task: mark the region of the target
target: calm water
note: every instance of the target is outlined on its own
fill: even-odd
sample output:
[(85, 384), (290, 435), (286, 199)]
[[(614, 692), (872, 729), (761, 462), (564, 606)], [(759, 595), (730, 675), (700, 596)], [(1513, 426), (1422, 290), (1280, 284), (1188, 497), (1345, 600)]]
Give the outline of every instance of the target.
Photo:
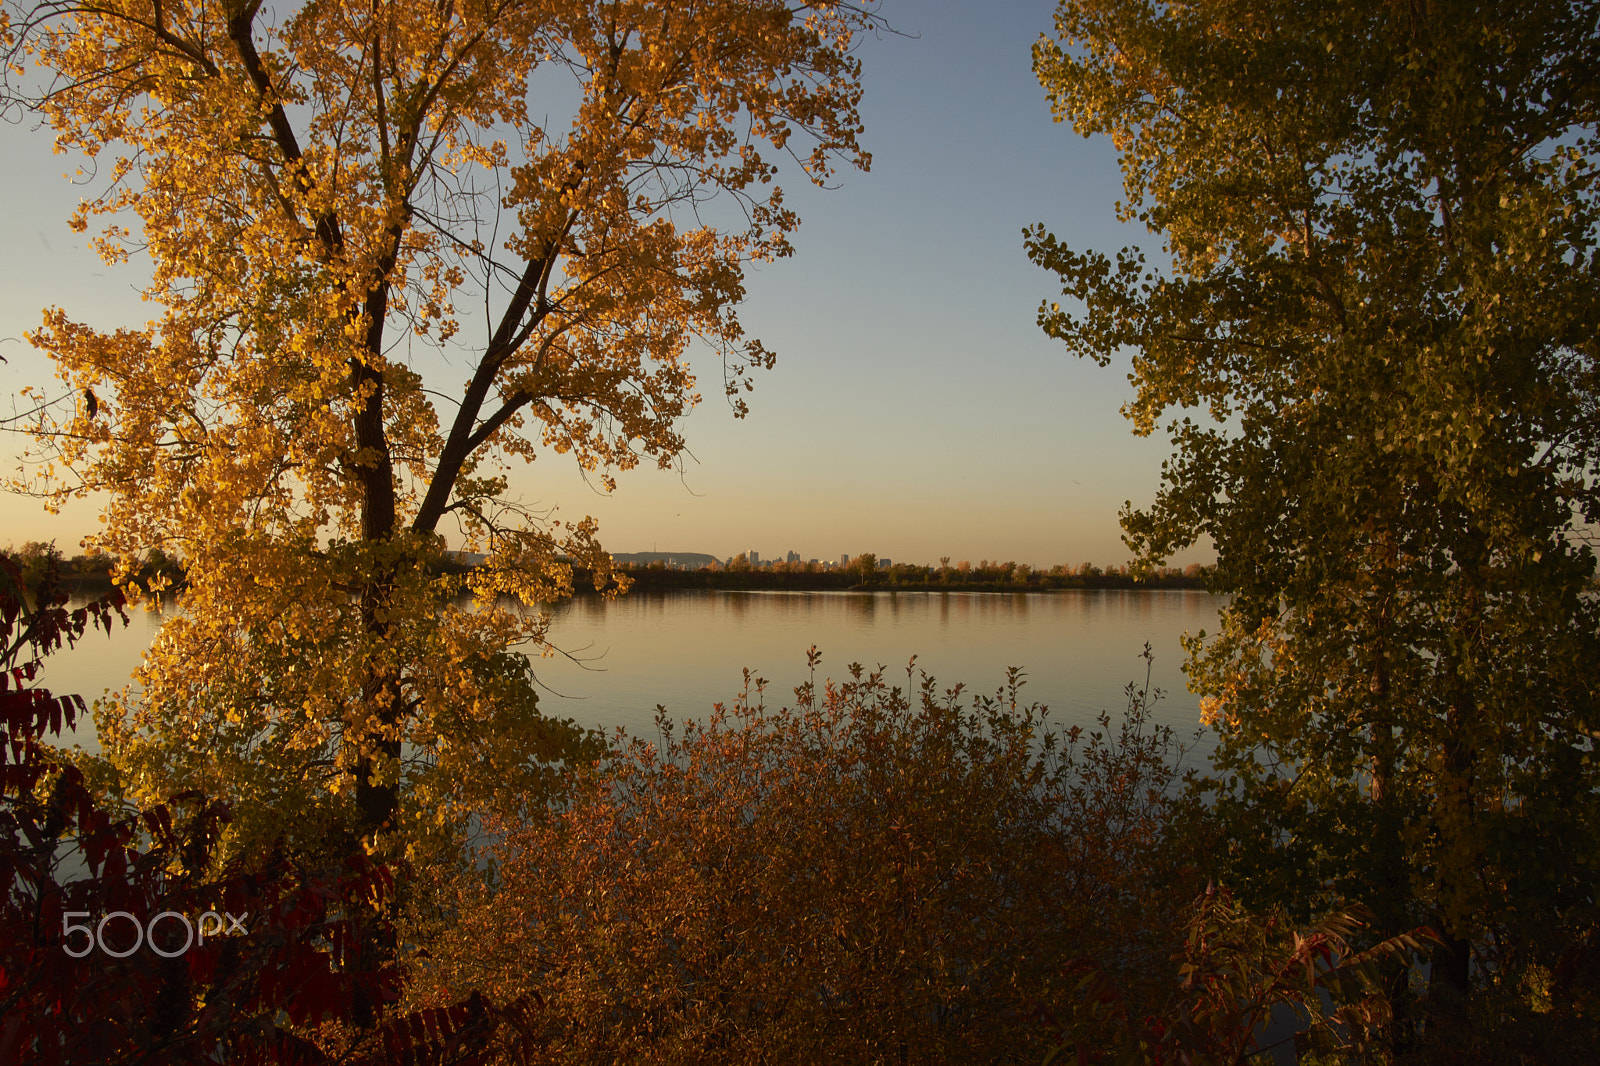
[[(766, 679), (769, 706), (791, 701), (793, 688), (807, 679), (806, 648), (815, 643), (823, 657), (817, 680), (846, 677), (849, 663), (886, 667), (890, 683), (903, 685), (910, 656), (944, 688), (962, 681), (968, 692), (993, 693), (1003, 682), (1007, 665), (1026, 670), (1025, 698), (1049, 705), (1058, 724), (1088, 723), (1103, 709), (1116, 712), (1125, 706), (1124, 686), (1145, 677), (1140, 651), (1148, 640), (1156, 656), (1152, 683), (1166, 692), (1155, 717), (1188, 733), (1198, 719), (1198, 698), (1185, 689), (1179, 638), (1185, 631), (1216, 630), (1218, 599), (1198, 591), (1106, 591), (1031, 594), (847, 592), (826, 593), (674, 592), (632, 595), (612, 602), (591, 598), (569, 601), (555, 609), (551, 638), (580, 662), (554, 655), (537, 662), (546, 713), (652, 737), (657, 702), (678, 719), (703, 715), (717, 702), (731, 703), (740, 690), (744, 666)], [(133, 613), (131, 626), (109, 638), (98, 634), (49, 661), (44, 682), (57, 692), (77, 691), (91, 698), (123, 685), (162, 621), (159, 614)]]

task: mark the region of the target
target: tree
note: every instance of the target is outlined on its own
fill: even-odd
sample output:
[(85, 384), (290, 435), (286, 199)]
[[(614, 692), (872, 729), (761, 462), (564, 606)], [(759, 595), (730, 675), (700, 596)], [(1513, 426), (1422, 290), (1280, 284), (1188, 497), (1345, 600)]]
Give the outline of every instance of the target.
[(62, 761), (50, 743), (86, 709), (81, 696), (52, 696), (40, 680), (46, 656), (127, 618), (120, 589), (70, 611), (56, 552), (46, 551), (34, 581), (25, 583), (22, 559), (0, 551), (0, 1061), (48, 1064), (104, 1063), (277, 1062), (361, 1066), (426, 1061), (462, 1066), (529, 1049), (521, 1035), (534, 1011), (526, 1000), (496, 1011), (478, 995), (392, 1019), (360, 1040), (317, 1040), (317, 1024), (347, 1025), (371, 1015), (374, 1005), (399, 997), (401, 981), (397, 966), (362, 973), (339, 969), (334, 948), (353, 934), (353, 902), (393, 890), (393, 871), (358, 851), (329, 867), (310, 870), (281, 854), (266, 864), (208, 874), (207, 857), (228, 814), (223, 806), (192, 794), (140, 813), (107, 808), (96, 800), (79, 769)]
[[(236, 801), (240, 840), (292, 831), (305, 840), (460, 822), (462, 797), (522, 803), (527, 765), (572, 747), (536, 714), (527, 662), (506, 649), (544, 636), (544, 622), (499, 604), (509, 594), (529, 607), (570, 593), (574, 564), (591, 568), (597, 589), (611, 581), (590, 520), (561, 524), (508, 498), (506, 462), (563, 452), (614, 488), (613, 473), (648, 459), (669, 468), (683, 452), (679, 420), (698, 399), (685, 354), (696, 337), (723, 359), (726, 392), (740, 415), (751, 372), (773, 356), (739, 326), (744, 263), (788, 255), (795, 225), (761, 145), (790, 155), (819, 183), (841, 157), (863, 168), (853, 36), (876, 21), (863, 7), (842, 2), (589, 0), (298, 5), (275, 12), (255, 0), (102, 6), (66, 0), (6, 9), (12, 99), (38, 109), (66, 148), (115, 156), (104, 193), (79, 209), (74, 225), (110, 217), (96, 245), (112, 262), (148, 252), (158, 319), (144, 328), (97, 332), (54, 308), (30, 339), (53, 356), (78, 406), (45, 408), (35, 429), (59, 477), (29, 487), (52, 499), (93, 490), (109, 494), (100, 544), (128, 558), (155, 546), (179, 546), (190, 577), (185, 612), (167, 623), (129, 696), (101, 726), (132, 793), (147, 800), (189, 786)], [(490, 560), (465, 578), (435, 574), (450, 521)], [(467, 373), (441, 417), (425, 368), (438, 357)], [(484, 326), (476, 337), (462, 309), (481, 299)], [(566, 103), (571, 124), (536, 118)], [(731, 209), (705, 220), (713, 197)]]
[(1189, 675), (1222, 739), (1215, 766), (1218, 809), (1237, 834), (1233, 876), (1248, 893), (1292, 899), (1303, 909), (1334, 895), (1367, 900), (1386, 935), (1426, 922), (1443, 931), (1428, 1010), (1470, 993), (1477, 1002), (1472, 1025), (1432, 1027), (1434, 1040), (1527, 1024), (1532, 1010), (1593, 1011), (1564, 977), (1576, 946), (1592, 942), (1600, 818), (1595, 761), (1600, 610), (1590, 594), (1600, 461), (1600, 204), (1596, 200), (1596, 15), (1591, 5), (1434, 1), (1308, 5), (1265, 0), (1149, 5), (1113, 0), (1067, 0), (1034, 64), (1060, 118), (1085, 135), (1109, 133), (1120, 150), (1128, 202), (1118, 210), (1163, 237), (1170, 267), (1152, 268), (1140, 252), (1077, 253), (1037, 226), (1026, 234), (1030, 257), (1060, 275), (1067, 304), (1041, 307), (1040, 324), (1074, 353), (1102, 363), (1130, 348), (1136, 396), (1124, 411), (1143, 435), (1167, 415), (1176, 452), (1153, 507), (1124, 510), (1125, 537), (1147, 566), (1208, 535), (1219, 552), (1211, 586), (1228, 596), (1217, 637), (1192, 643)]
[(862, 584), (867, 587), (873, 586), (876, 582), (878, 565), (877, 558), (874, 553), (864, 553), (852, 560), (852, 566), (860, 572)]

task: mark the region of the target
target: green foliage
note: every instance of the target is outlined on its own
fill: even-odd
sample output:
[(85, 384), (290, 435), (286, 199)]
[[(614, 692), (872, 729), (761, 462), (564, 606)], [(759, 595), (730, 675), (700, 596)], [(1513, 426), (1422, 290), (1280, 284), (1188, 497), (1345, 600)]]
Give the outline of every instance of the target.
[(859, 572), (862, 583), (869, 586), (876, 584), (878, 577), (878, 566), (876, 554), (871, 553), (864, 553), (852, 561), (853, 568)]
[(47, 575), (56, 575), (62, 570), (63, 558), (53, 542), (29, 541), (19, 546), (9, 546), (4, 553), (17, 569), (21, 579), (29, 588), (47, 579)]
[[(1457, 2), (1305, 4), (1268, 0), (1152, 6), (1130, 0), (1065, 0), (1034, 64), (1059, 117), (1084, 135), (1109, 133), (1121, 153), (1128, 201), (1120, 210), (1163, 238), (1171, 268), (1153, 269), (1141, 252), (1075, 252), (1038, 227), (1026, 234), (1030, 257), (1062, 278), (1065, 303), (1041, 308), (1040, 324), (1076, 354), (1102, 362), (1131, 349), (1136, 397), (1124, 411), (1143, 434), (1167, 417), (1175, 451), (1153, 507), (1123, 512), (1127, 540), (1148, 566), (1207, 536), (1218, 549), (1212, 587), (1228, 596), (1219, 635), (1191, 642), (1190, 678), (1221, 737), (1213, 786), (1217, 812), (1234, 836), (1228, 879), (1252, 902), (1285, 901), (1302, 917), (1352, 897), (1372, 904), (1380, 936), (1430, 922), (1444, 934), (1425, 1010), (1406, 1012), (1403, 974), (1390, 975), (1399, 1015), (1393, 1045), (1443, 1040), (1457, 1001), (1503, 1009), (1507, 1034), (1527, 1027), (1542, 1009), (1593, 1019), (1594, 995), (1570, 985), (1529, 994), (1576, 944), (1593, 943), (1600, 864), (1600, 767), (1591, 756), (1600, 721), (1600, 606), (1593, 597), (1592, 523), (1600, 518), (1600, 202), (1596, 199), (1597, 35), (1591, 5)], [(1588, 1039), (1572, 1029), (1565, 1046), (1581, 1056)]]

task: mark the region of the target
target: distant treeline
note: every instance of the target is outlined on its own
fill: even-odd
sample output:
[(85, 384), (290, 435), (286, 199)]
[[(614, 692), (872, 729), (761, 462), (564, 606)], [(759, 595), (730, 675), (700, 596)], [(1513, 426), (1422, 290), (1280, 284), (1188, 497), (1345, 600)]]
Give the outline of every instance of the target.
[[(73, 592), (88, 591), (99, 592), (109, 589), (117, 560), (111, 555), (98, 552), (65, 557), (51, 544), (32, 540), (18, 548), (8, 548), (7, 552), (20, 564), (25, 584), (32, 589), (53, 559), (65, 587)], [(176, 556), (157, 548), (149, 550), (135, 574), (146, 585), (154, 578), (165, 578), (167, 587), (177, 589), (185, 583), (186, 577), (183, 565)]]
[[(741, 554), (726, 565), (716, 562), (699, 569), (669, 568), (663, 561), (642, 565), (619, 561), (615, 569), (631, 578), (635, 589), (790, 590), (794, 591), (865, 590), (1018, 592), (1066, 589), (1205, 589), (1205, 568), (1195, 563), (1183, 569), (1164, 568), (1147, 575), (1136, 575), (1126, 566), (1057, 565), (1046, 570), (1011, 561), (960, 562), (952, 565), (946, 559), (936, 566), (900, 563), (884, 566), (868, 553), (843, 566), (814, 562), (780, 562), (752, 566)], [(111, 555), (96, 553), (56, 558), (60, 574), (68, 587), (86, 590), (108, 588), (116, 560)], [(174, 589), (183, 586), (185, 574), (179, 558), (153, 548), (137, 572), (142, 582), (161, 575)], [(9, 551), (22, 565), (26, 582), (33, 585), (55, 549), (39, 541)], [(581, 593), (594, 587), (586, 571), (575, 574), (574, 588)], [(472, 567), (448, 560), (437, 563), (438, 570), (461, 573)]]
[(646, 566), (620, 565), (617, 569), (631, 578), (636, 589), (703, 589), (816, 591), (853, 589), (864, 590), (1025, 592), (1066, 589), (1205, 589), (1205, 569), (1196, 563), (1184, 569), (1167, 568), (1138, 577), (1126, 567), (1102, 568), (1086, 562), (1077, 567), (1057, 565), (1045, 571), (1021, 563), (983, 560), (977, 566), (965, 561), (951, 566), (946, 559), (937, 566), (898, 563), (883, 568), (872, 555), (863, 555), (846, 567), (828, 567), (815, 563), (775, 563), (754, 568), (736, 557), (731, 566), (710, 566), (695, 570), (672, 569), (660, 564)]

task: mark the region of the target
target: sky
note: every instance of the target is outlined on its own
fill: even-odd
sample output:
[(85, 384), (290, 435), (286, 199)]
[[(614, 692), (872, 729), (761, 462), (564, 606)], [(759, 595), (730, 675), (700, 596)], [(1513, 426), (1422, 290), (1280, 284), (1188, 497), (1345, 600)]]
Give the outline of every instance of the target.
[[(511, 491), (569, 521), (592, 515), (609, 550), (784, 554), (825, 559), (868, 552), (906, 562), (1009, 560), (1037, 565), (1127, 562), (1117, 514), (1127, 500), (1144, 507), (1154, 498), (1170, 446), (1163, 434), (1138, 439), (1118, 411), (1132, 395), (1125, 353), (1104, 368), (1070, 356), (1035, 324), (1039, 304), (1060, 294), (1052, 276), (1027, 261), (1021, 231), (1041, 222), (1074, 249), (1160, 248), (1158, 238), (1114, 219), (1121, 183), (1115, 152), (1105, 138), (1085, 140), (1053, 119), (1030, 65), (1033, 42), (1051, 27), (1053, 0), (887, 0), (880, 9), (897, 31), (862, 41), (864, 145), (874, 154), (870, 173), (842, 170), (827, 190), (787, 174), (785, 202), (803, 217), (792, 258), (750, 269), (742, 318), (747, 332), (778, 354), (776, 369), (758, 375), (747, 418), (737, 421), (720, 395), (720, 367), (705, 366), (699, 391), (707, 398), (683, 426), (690, 451), (679, 474), (644, 467), (624, 473), (610, 496), (561, 457), (548, 456), (513, 478)], [(138, 326), (155, 315), (138, 297), (139, 270), (104, 265), (65, 224), (83, 191), (62, 178), (77, 162), (51, 153), (51, 137), (25, 120), (0, 125), (7, 211), (0, 224), (0, 386), (12, 398), (23, 385), (49, 386), (54, 374), (47, 358), (20, 339), (52, 304), (97, 327)], [(12, 495), (0, 501), (0, 543), (53, 539), (69, 556), (98, 521), (94, 500), (77, 501), (53, 517), (34, 499)], [(9, 475), (25, 442), (6, 435), (0, 447)], [(1174, 562), (1208, 561), (1210, 553), (1196, 549)]]

